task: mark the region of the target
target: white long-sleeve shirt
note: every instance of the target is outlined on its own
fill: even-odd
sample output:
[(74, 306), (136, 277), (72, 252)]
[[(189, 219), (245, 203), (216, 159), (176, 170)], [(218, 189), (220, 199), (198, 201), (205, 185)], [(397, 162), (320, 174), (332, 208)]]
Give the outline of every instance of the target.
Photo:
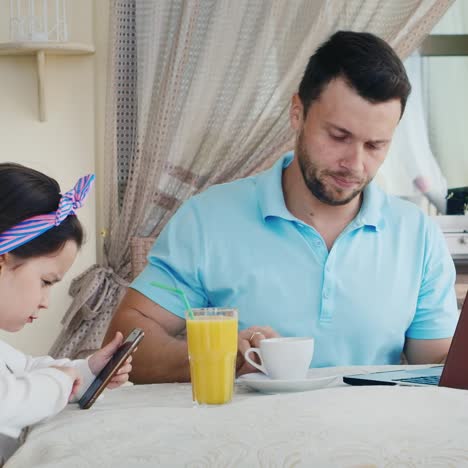
[(87, 360), (54, 359), (48, 356), (34, 358), (26, 355), (0, 340), (0, 433), (10, 437), (17, 438), (24, 427), (36, 423), (61, 411), (68, 402), (73, 382), (69, 376), (50, 366), (65, 366), (77, 368), (82, 378), (82, 383), (74, 400), (79, 400), (95, 377), (89, 367)]

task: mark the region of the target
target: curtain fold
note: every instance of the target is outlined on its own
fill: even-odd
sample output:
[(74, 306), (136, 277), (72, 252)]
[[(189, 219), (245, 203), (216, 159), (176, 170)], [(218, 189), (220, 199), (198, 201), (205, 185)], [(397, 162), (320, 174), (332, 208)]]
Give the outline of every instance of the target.
[(416, 48), (454, 0), (296, 0), (289, 2), (281, 0), (159, 0), (114, 0), (111, 5), (111, 17), (109, 50), (110, 62), (108, 106), (106, 118), (106, 156), (105, 205), (107, 214), (104, 264), (94, 266), (73, 281), (71, 290), (74, 300), (65, 320), (64, 329), (51, 350), (53, 355), (75, 357), (99, 346), (113, 312), (131, 278), (130, 243), (133, 236), (156, 236), (180, 204), (192, 195), (211, 185), (250, 175), (269, 166), (286, 150), (293, 147), (293, 136), (289, 126), (289, 102), (299, 83), (310, 55), (330, 34), (339, 29), (373, 32), (386, 39), (403, 58)]

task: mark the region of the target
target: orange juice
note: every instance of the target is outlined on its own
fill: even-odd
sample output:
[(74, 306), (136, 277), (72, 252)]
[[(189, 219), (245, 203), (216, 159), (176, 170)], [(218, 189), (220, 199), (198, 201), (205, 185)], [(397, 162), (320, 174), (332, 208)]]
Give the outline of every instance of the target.
[(212, 309), (218, 311), (229, 310), (231, 315), (198, 315), (199, 309), (194, 309), (195, 316), (193, 320), (187, 317), (187, 335), (193, 399), (200, 404), (221, 404), (229, 402), (232, 398), (235, 374), (235, 367), (237, 352), (237, 338), (238, 324), (236, 311), (232, 309)]

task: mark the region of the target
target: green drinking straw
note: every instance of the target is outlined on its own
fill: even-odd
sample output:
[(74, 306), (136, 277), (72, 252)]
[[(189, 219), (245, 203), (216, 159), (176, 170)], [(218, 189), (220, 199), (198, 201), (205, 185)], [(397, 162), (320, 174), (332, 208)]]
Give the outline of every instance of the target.
[(150, 285), (158, 288), (170, 291), (180, 296), (181, 296), (186, 308), (188, 311), (190, 319), (194, 319), (194, 316), (193, 311), (184, 292), (181, 290), (177, 288), (173, 288), (162, 284), (157, 282), (150, 282)]

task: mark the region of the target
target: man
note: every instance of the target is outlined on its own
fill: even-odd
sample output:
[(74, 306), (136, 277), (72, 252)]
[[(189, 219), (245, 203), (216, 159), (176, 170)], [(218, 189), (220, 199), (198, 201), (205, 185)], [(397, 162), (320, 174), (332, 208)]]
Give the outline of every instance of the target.
[(314, 336), (316, 343), (312, 366), (397, 364), (403, 349), (410, 364), (441, 362), (447, 353), (458, 317), (454, 290), (455, 270), (442, 235), (436, 226), (416, 206), (385, 194), (371, 181), (385, 158), (395, 129), (403, 113), (410, 87), (403, 65), (391, 48), (381, 39), (366, 33), (338, 32), (319, 48), (310, 60), (297, 93), (291, 98), (290, 119), (296, 138), (294, 154), (287, 154), (269, 170), (257, 176), (213, 187), (185, 202), (158, 238), (149, 256), (149, 264), (132, 285), (111, 323), (108, 335), (137, 326), (144, 328), (147, 336), (135, 357), (132, 377), (135, 382), (183, 381), (190, 379), (186, 341), (179, 337), (185, 327), (183, 304), (178, 297), (148, 285), (153, 280), (183, 289), (193, 307), (214, 306), (233, 306), (239, 309), (239, 345), (238, 374), (252, 370), (243, 360), (241, 353), (267, 336)]

